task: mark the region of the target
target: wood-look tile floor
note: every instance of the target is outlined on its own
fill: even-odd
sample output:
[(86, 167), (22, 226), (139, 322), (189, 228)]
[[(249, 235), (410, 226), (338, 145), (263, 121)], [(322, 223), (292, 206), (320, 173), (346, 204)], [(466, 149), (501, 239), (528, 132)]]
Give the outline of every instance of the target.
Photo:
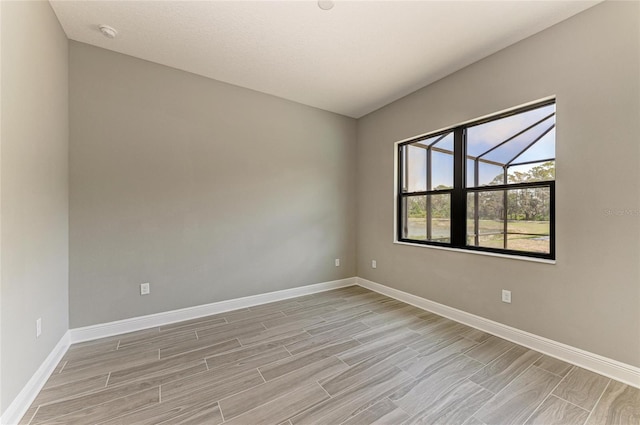
[(376, 293), (354, 286), (71, 346), (20, 424), (243, 424), (299, 425), (304, 424), (353, 425), (376, 424), (545, 424), (640, 424), (640, 390), (623, 384)]

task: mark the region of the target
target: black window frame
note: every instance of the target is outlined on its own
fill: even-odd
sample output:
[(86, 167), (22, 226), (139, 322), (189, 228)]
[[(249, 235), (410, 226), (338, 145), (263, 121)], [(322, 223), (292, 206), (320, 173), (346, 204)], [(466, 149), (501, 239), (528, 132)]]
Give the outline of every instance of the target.
[[(526, 257), (550, 260), (556, 260), (555, 187), (556, 180), (534, 182), (525, 182), (496, 185), (489, 185), (473, 187), (467, 187), (466, 162), (468, 158), (466, 146), (466, 134), (468, 128), (554, 104), (556, 104), (555, 98), (514, 109), (462, 124), (397, 143), (397, 155), (396, 238), (397, 242), (443, 247), (471, 251), (476, 251), (520, 257)], [(467, 245), (467, 194), (477, 192), (504, 191), (506, 197), (507, 190), (522, 189), (525, 188), (549, 188), (549, 253), (515, 250)], [(404, 190), (404, 165), (407, 158), (403, 158), (403, 147), (421, 141), (445, 136), (450, 133), (454, 135), (453, 160), (453, 188), (410, 192)], [(450, 242), (411, 239), (403, 237), (404, 223), (405, 218), (403, 206), (404, 200), (412, 196), (420, 196), (450, 193), (451, 204), (450, 209)], [(504, 221), (506, 227), (508, 221), (506, 217), (507, 209), (505, 204), (504, 212), (505, 216)], [(427, 179), (430, 173), (430, 165), (428, 162)], [(507, 239), (507, 233), (505, 228), (504, 236), (505, 244)], [(555, 157), (550, 160), (556, 161)], [(545, 160), (531, 162), (541, 162)]]

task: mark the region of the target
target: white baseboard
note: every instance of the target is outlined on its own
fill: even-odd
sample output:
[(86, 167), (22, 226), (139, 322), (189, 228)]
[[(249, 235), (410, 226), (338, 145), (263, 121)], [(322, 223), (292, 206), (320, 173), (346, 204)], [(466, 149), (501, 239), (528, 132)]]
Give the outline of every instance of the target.
[(5, 425), (13, 425), (18, 423), (38, 394), (66, 352), (70, 344), (69, 332), (67, 331), (20, 392), (5, 411), (0, 419), (0, 424)]
[(356, 277), (309, 285), (234, 299), (159, 313), (74, 329), (70, 329), (70, 342), (74, 343), (87, 341), (173, 323), (258, 305), (335, 289), (348, 286), (356, 285)]
[(358, 285), (412, 305), (448, 318), (545, 354), (635, 387), (640, 389), (640, 368), (552, 340), (524, 331), (466, 312), (374, 282), (361, 278), (357, 278)]

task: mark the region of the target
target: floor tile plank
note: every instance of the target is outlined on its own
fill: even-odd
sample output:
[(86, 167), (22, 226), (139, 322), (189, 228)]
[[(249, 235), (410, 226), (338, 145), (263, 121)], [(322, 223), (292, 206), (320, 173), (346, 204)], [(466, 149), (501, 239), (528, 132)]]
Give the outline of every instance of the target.
[(491, 336), (479, 345), (466, 353), (470, 357), (485, 364), (488, 364), (512, 348), (516, 347), (516, 345), (503, 339), (493, 336)]
[(310, 364), (292, 372), (279, 377), (227, 398), (223, 399), (219, 402), (221, 409), (226, 421), (253, 409), (299, 389), (307, 384), (322, 380), (344, 370), (348, 367), (335, 357), (329, 357)]
[(470, 381), (466, 380), (459, 385), (451, 386), (434, 397), (427, 400), (420, 410), (403, 423), (403, 425), (417, 424), (432, 425), (461, 425), (471, 418), (476, 411), (493, 396), (493, 393)]
[(535, 366), (546, 371), (562, 377), (566, 376), (567, 374), (573, 367), (572, 365), (563, 361), (549, 356), (543, 355), (540, 359), (535, 362), (534, 365)]
[(316, 383), (312, 383), (282, 398), (286, 400), (277, 399), (252, 410), (225, 423), (225, 425), (262, 425), (282, 423), (304, 410), (314, 406), (329, 398), (328, 394)]
[(358, 321), (334, 328), (334, 330), (325, 332), (287, 345), (285, 347), (291, 354), (295, 355), (309, 350), (316, 349), (339, 340), (347, 339), (358, 333), (370, 329), (365, 325)]
[(510, 424), (523, 423), (539, 405), (551, 392), (562, 378), (536, 367), (532, 366), (509, 384), (504, 389), (485, 404), (474, 416), (487, 424)]
[(159, 403), (159, 388), (152, 388), (136, 393), (126, 395), (126, 396), (110, 400), (100, 404), (86, 406), (82, 404), (72, 409), (64, 409), (57, 411), (43, 410), (43, 406), (39, 409), (31, 423), (33, 425), (47, 424), (48, 425), (75, 425), (104, 422), (104, 421), (121, 416), (131, 411), (137, 410), (146, 406)]
[(311, 350), (273, 363), (259, 368), (260, 372), (266, 381), (269, 381), (296, 370), (314, 362), (333, 356), (337, 355), (351, 348), (359, 345), (359, 342), (350, 339), (340, 340), (332, 344), (327, 345), (315, 350)]
[(163, 400), (169, 400), (189, 396), (196, 398), (205, 398), (212, 402), (216, 402), (224, 398), (264, 383), (264, 380), (256, 369), (250, 369), (245, 371), (221, 378), (214, 373), (204, 373), (184, 379), (170, 382), (160, 387)]
[[(436, 343), (425, 349), (418, 351), (418, 355), (412, 359), (401, 364), (400, 368), (417, 377), (418, 376), (425, 373), (441, 361), (447, 359), (452, 359), (478, 345), (478, 343), (459, 336), (454, 338)], [(409, 345), (409, 348), (415, 349), (415, 345)]]
[(386, 398), (367, 409), (359, 413), (342, 424), (345, 425), (383, 425), (400, 424), (409, 418), (409, 415), (397, 406), (387, 398)]
[(501, 391), (507, 385), (541, 357), (540, 353), (518, 346), (516, 346), (502, 355), (468, 379), (473, 382), (494, 393)]
[(526, 422), (525, 425), (583, 425), (588, 416), (589, 412), (556, 397), (552, 395), (549, 397), (540, 405)]
[(600, 399), (593, 410), (591, 415), (585, 425), (623, 425), (636, 424), (640, 423), (640, 389), (612, 380), (608, 385)]
[(354, 365), (330, 378), (322, 380), (318, 383), (332, 396), (334, 396), (348, 388), (364, 381), (371, 376), (384, 372), (385, 370), (405, 361), (415, 356), (415, 352), (403, 346), (397, 346)]
[[(440, 367), (408, 383), (389, 396), (390, 400), (392, 401), (410, 415), (415, 415), (419, 412), (432, 401), (443, 397), (449, 387), (460, 385), (470, 376), (483, 367), (482, 363), (463, 355), (460, 355), (455, 358), (447, 362), (443, 362)], [(473, 413), (472, 411), (465, 419)]]
[(578, 367), (574, 367), (565, 377), (558, 387), (554, 390), (553, 394), (560, 398), (576, 405), (586, 410), (591, 411), (600, 397), (603, 393), (610, 379), (605, 377)]
[(330, 425), (339, 424), (366, 410), (384, 398), (404, 383), (411, 379), (409, 375), (395, 367), (386, 370), (382, 373), (371, 377), (361, 383), (343, 391), (339, 397), (331, 398), (309, 408), (290, 419), (293, 425), (309, 424), (318, 425)]

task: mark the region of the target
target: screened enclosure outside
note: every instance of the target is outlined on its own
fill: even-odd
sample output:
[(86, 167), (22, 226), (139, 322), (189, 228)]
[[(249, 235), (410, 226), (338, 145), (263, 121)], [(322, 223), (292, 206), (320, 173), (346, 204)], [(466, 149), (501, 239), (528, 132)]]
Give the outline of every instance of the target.
[(549, 102), (456, 128), (442, 133), (401, 144), (399, 148), (399, 208), (398, 240), (479, 250), (517, 253), (548, 258), (554, 258), (554, 226), (553, 219), (555, 182), (555, 102)]

